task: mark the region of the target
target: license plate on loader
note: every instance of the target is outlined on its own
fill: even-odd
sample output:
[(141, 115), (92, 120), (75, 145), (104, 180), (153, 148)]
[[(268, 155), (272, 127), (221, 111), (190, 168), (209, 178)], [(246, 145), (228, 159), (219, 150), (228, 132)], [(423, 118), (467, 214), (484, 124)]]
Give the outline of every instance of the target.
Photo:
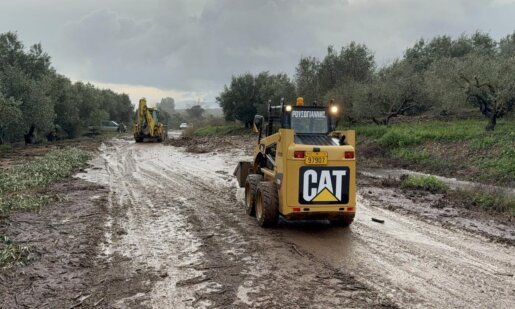
[(327, 152), (306, 152), (305, 157), (305, 164), (310, 165), (326, 165), (328, 162), (328, 156)]

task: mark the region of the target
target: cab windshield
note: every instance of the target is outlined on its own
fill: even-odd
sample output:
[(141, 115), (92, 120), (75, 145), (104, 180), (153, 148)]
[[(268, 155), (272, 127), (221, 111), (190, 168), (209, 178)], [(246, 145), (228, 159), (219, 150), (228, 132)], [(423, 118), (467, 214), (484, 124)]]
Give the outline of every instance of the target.
[(295, 132), (297, 134), (327, 134), (329, 130), (329, 125), (325, 110), (293, 110), (291, 113), (291, 127)]

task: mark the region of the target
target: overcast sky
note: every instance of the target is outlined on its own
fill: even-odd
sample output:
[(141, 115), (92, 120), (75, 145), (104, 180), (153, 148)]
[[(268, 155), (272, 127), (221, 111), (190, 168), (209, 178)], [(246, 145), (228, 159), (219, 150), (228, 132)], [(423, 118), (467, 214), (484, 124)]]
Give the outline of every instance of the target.
[(284, 72), (292, 76), (300, 56), (323, 57), (329, 44), (338, 48), (352, 41), (365, 44), (374, 51), (378, 65), (388, 63), (402, 55), (403, 50), (421, 37), (428, 38), (442, 34), (457, 36), (463, 33), (469, 34), (479, 30), (487, 32), (497, 39), (515, 31), (515, 0), (265, 0), (137, 0), (0, 0), (0, 32), (17, 31), (26, 46), (39, 42), (51, 56), (55, 68), (72, 79), (92, 82), (98, 86), (129, 94), (134, 103), (143, 95), (155, 102), (165, 96), (172, 96), (184, 106), (198, 100), (210, 104), (232, 75), (247, 72), (255, 73), (266, 70), (273, 73)]

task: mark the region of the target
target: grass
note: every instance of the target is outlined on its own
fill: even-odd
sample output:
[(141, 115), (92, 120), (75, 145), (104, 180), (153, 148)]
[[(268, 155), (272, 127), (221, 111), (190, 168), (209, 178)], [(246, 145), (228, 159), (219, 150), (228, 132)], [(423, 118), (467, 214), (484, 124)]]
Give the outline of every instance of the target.
[[(385, 151), (377, 152), (377, 158), (390, 164), (398, 164), (403, 167), (411, 168), (453, 176), (459, 174), (461, 178), (488, 183), (509, 186), (515, 185), (515, 121), (511, 119), (503, 119), (499, 121), (494, 131), (485, 131), (484, 119), (475, 120), (433, 121), (402, 123), (386, 126), (378, 126), (373, 124), (356, 126), (356, 131), (358, 135), (359, 148), (381, 147)], [(383, 159), (393, 159), (399, 162), (388, 162)]]
[(432, 193), (444, 193), (448, 191), (449, 187), (440, 180), (433, 176), (409, 176), (401, 181), (401, 186), (405, 188), (415, 189), (420, 190), (428, 191)]
[(83, 166), (90, 158), (90, 153), (80, 149), (68, 147), (69, 148), (57, 149), (51, 150), (45, 155), (34, 160), (8, 169), (0, 172), (0, 214), (5, 214), (14, 209), (32, 209), (40, 207), (51, 200), (50, 196), (37, 194), (37, 190), (51, 183), (71, 175), (79, 168)]
[(0, 147), (0, 154), (4, 153), (8, 153), (12, 152), (13, 149), (11, 145), (9, 144), (1, 144)]
[(5, 270), (13, 267), (18, 265), (22, 266), (27, 264), (29, 258), (30, 250), (27, 246), (23, 246), (14, 242), (5, 236), (0, 236), (0, 270)]
[(464, 208), (478, 208), (485, 211), (489, 211), (506, 214), (511, 218), (515, 217), (515, 198), (504, 193), (480, 190), (476, 190), (472, 191), (468, 190), (449, 191), (449, 198), (460, 203)]
[[(7, 170), (0, 170), (0, 215), (6, 216), (12, 210), (31, 210), (39, 208), (50, 202), (55, 200), (56, 197), (39, 193), (40, 190), (51, 183), (72, 175), (77, 169), (85, 165), (91, 156), (88, 152), (75, 148), (66, 148), (50, 150), (47, 154), (32, 161), (12, 167)], [(0, 270), (8, 269), (17, 265), (26, 265), (30, 251), (28, 247), (17, 244), (5, 236), (0, 236)]]
[[(505, 193), (489, 190), (482, 188), (478, 188), (474, 190), (461, 190), (463, 189), (452, 190), (444, 183), (434, 176), (408, 176), (400, 181), (401, 187), (413, 190), (418, 190), (427, 191), (433, 193), (444, 193), (447, 199), (465, 208), (469, 209), (473, 208), (503, 214), (511, 218), (515, 217), (515, 197), (509, 195)], [(394, 186), (399, 184), (389, 179), (383, 181), (383, 185)]]
[(229, 125), (212, 126), (208, 126), (197, 129), (193, 132), (193, 135), (198, 136), (218, 136), (239, 135), (248, 132), (248, 129), (244, 128), (243, 126), (235, 124), (227, 124)]

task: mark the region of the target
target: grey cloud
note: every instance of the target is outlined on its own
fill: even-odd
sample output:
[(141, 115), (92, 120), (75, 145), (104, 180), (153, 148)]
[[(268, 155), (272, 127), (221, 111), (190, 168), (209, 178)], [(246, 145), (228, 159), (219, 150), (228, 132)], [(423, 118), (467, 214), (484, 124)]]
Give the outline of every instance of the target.
[[(40, 37), (43, 45), (47, 42), (57, 68), (77, 78), (101, 82), (152, 86), (165, 89), (211, 93), (218, 90), (235, 74), (268, 70), (272, 72), (284, 72), (293, 75), (299, 56), (323, 56), (328, 45), (334, 45), (339, 48), (353, 40), (368, 45), (375, 53), (379, 64), (388, 62), (402, 55), (403, 50), (421, 37), (429, 38), (439, 34), (457, 35), (483, 29), (498, 38), (515, 30), (515, 5), (509, 0), (448, 1), (444, 0), (423, 1), (403, 0), (312, 0), (264, 0), (172, 1), (158, 0), (139, 2), (94, 0), (68, 6), (59, 0), (60, 10), (53, 13), (49, 10), (43, 10), (45, 16), (54, 14), (62, 20), (47, 23), (52, 37)], [(26, 25), (31, 20), (19, 22), (24, 31), (34, 31)], [(14, 5), (8, 9), (14, 13)], [(23, 8), (18, 14), (23, 17)]]

